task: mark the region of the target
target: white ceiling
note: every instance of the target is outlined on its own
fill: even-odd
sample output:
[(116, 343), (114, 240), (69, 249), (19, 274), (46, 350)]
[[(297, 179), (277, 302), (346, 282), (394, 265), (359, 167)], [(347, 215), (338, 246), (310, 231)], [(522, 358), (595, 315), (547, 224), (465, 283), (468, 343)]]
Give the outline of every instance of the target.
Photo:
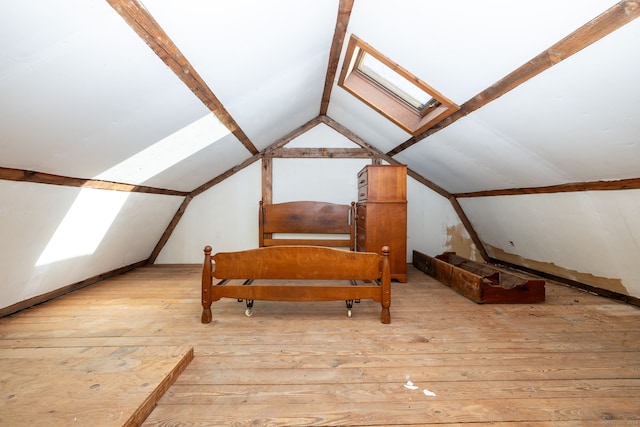
[[(197, 132), (204, 145), (160, 171), (148, 170), (142, 183), (127, 174), (112, 175), (114, 167), (173, 135), (172, 143), (179, 147), (194, 136), (192, 128), (211, 113), (174, 73), (150, 49), (106, 1), (66, 0), (62, 2), (24, 1), (6, 3), (0, 18), (0, 129), (0, 166), (85, 178), (101, 177), (188, 192), (252, 156), (232, 134)], [(639, 176), (640, 136), (640, 20), (634, 21), (491, 103), (396, 155), (395, 159), (450, 192), (551, 185), (566, 182), (635, 177)], [(338, 9), (338, 0), (303, 2), (296, 0), (181, 1), (143, 0), (146, 7), (260, 151), (318, 115)], [(355, 0), (346, 37), (353, 33), (460, 105), (615, 4), (613, 0), (515, 2), (508, 0), (439, 2), (419, 0)], [(384, 153), (410, 138), (406, 133), (334, 84), (327, 115)]]

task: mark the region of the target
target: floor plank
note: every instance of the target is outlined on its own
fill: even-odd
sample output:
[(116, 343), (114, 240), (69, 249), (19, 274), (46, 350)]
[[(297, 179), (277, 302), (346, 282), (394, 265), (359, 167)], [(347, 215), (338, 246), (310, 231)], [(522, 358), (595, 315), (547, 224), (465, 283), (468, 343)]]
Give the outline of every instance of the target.
[(135, 347), (14, 348), (0, 350), (0, 390), (2, 397), (0, 416), (0, 426), (23, 426), (79, 425), (108, 426), (139, 425), (149, 414), (159, 399), (192, 359), (192, 348), (183, 346), (163, 347)]
[[(354, 306), (352, 317), (348, 319), (344, 302), (300, 303), (256, 302), (252, 318), (244, 315), (245, 304), (230, 299), (213, 303), (213, 323), (200, 324), (200, 266), (157, 266), (141, 268), (0, 320), (0, 424), (5, 425), (6, 416), (19, 395), (12, 391), (22, 387), (51, 411), (43, 418), (53, 423), (81, 425), (122, 425), (124, 417), (113, 408), (130, 403), (133, 390), (146, 382), (146, 371), (155, 378), (166, 375), (166, 365), (186, 349), (193, 348), (193, 359), (159, 400), (143, 426), (209, 425), (276, 426), (342, 425), (347, 426), (531, 426), (640, 425), (640, 309), (555, 283), (547, 283), (547, 300), (539, 304), (477, 305), (409, 265), (409, 282), (392, 284), (391, 325), (380, 324), (380, 304), (364, 300)], [(37, 425), (42, 414), (35, 408), (20, 407), (22, 418), (10, 418), (11, 425)], [(92, 401), (92, 396), (108, 389), (118, 395), (112, 400)], [(60, 418), (67, 400), (85, 409), (67, 412), (75, 418)], [(33, 374), (20, 377), (11, 376), (23, 369), (23, 363), (32, 364)], [(91, 376), (92, 381), (71, 378), (75, 371)]]

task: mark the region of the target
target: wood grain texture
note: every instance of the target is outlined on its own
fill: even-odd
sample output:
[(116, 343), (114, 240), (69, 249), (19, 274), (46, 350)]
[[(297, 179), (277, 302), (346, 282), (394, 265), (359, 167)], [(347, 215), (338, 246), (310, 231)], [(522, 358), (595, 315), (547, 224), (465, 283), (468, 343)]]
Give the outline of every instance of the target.
[(498, 196), (524, 195), (529, 194), (545, 194), (586, 191), (612, 191), (634, 189), (640, 189), (640, 178), (631, 178), (627, 179), (603, 181), (595, 181), (568, 183), (548, 186), (490, 190), (462, 193), (457, 193), (452, 196), (459, 198), (487, 197)]
[(17, 181), (74, 187), (88, 188), (114, 191), (133, 192), (179, 196), (183, 197), (189, 194), (188, 192), (144, 186), (108, 181), (65, 176), (20, 169), (16, 169), (0, 167), (0, 180)]
[(257, 154), (258, 150), (197, 72), (188, 60), (182, 53), (164, 30), (139, 0), (106, 0), (114, 9), (154, 52), (189, 88), (216, 116), (245, 147), (253, 155)]
[(335, 30), (331, 46), (325, 81), (320, 110), (320, 115), (323, 116), (327, 114), (331, 94), (337, 72), (341, 52), (349, 21), (354, 0), (340, 0), (339, 4)]
[[(96, 416), (88, 423), (62, 418), (64, 401), (72, 397), (78, 413), (97, 414), (109, 405), (91, 398), (95, 391), (86, 387), (74, 388), (74, 382), (64, 374), (65, 366), (81, 366), (73, 358), (85, 357), (85, 366), (112, 378), (108, 384), (123, 391), (136, 375), (129, 364), (107, 373), (119, 364), (96, 358), (108, 348), (139, 349), (154, 355), (145, 365), (160, 372), (161, 361), (169, 354), (161, 348), (193, 346), (194, 359), (158, 402), (143, 426), (193, 425), (274, 425), (415, 426), (570, 427), (594, 425), (634, 425), (640, 422), (640, 309), (549, 281), (545, 303), (532, 305), (477, 305), (409, 265), (407, 283), (392, 283), (394, 322), (385, 326), (376, 321), (380, 305), (367, 299), (354, 306), (352, 319), (346, 316), (344, 302), (255, 302), (253, 318), (244, 317), (244, 305), (230, 299), (218, 302), (216, 320), (209, 325), (200, 324), (200, 266), (146, 266), (0, 320), (0, 379), (13, 374), (6, 360), (65, 360), (32, 371), (37, 380), (22, 383), (29, 392), (37, 392), (36, 388), (56, 387), (54, 392), (37, 395), (40, 401), (53, 403), (46, 418), (39, 417), (35, 406), (24, 410), (12, 426), (51, 425), (51, 420), (61, 420), (58, 425), (123, 425), (119, 422), (102, 423)], [(5, 381), (0, 381), (0, 417), (8, 415), (19, 396), (12, 397)], [(403, 388), (409, 378), (419, 389)], [(434, 392), (436, 396), (424, 396), (424, 389)], [(123, 349), (115, 354), (128, 358)]]
[[(363, 299), (372, 299), (381, 304), (381, 323), (390, 323), (390, 313), (391, 293), (389, 259), (389, 247), (381, 247), (381, 255), (371, 252), (357, 252), (327, 247), (290, 245), (266, 247), (241, 251), (217, 253), (212, 256), (212, 249), (209, 245), (204, 248), (204, 259), (201, 284), (202, 323), (210, 323), (212, 319), (212, 302), (216, 302), (223, 298), (230, 298), (247, 300), (286, 301), (304, 302), (315, 301), (351, 301)], [(239, 286), (228, 285), (229, 280), (251, 280)], [(289, 282), (284, 286), (272, 280)], [(214, 285), (213, 278), (223, 280)]]
[(7, 426), (36, 425), (133, 426), (139, 426), (149, 415), (161, 397), (193, 358), (193, 348), (181, 346), (162, 347), (116, 346), (112, 347), (78, 347), (59, 350), (55, 348), (1, 349), (3, 403), (0, 413), (0, 423)]

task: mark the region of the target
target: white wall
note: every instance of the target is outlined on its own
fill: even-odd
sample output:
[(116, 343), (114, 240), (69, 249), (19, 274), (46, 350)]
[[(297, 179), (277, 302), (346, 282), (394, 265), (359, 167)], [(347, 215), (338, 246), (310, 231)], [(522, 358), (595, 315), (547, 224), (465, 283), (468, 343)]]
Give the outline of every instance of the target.
[[(214, 252), (240, 250), (258, 247), (258, 203), (261, 197), (261, 163), (257, 162), (196, 197), (191, 203), (156, 261), (164, 264), (181, 263), (198, 264), (202, 262), (202, 250), (205, 245), (212, 245)], [(295, 159), (279, 158), (273, 160), (273, 203), (300, 200), (311, 200), (347, 204), (357, 200), (357, 173), (367, 164), (371, 163), (370, 159)], [(411, 262), (413, 248), (433, 256), (453, 249), (464, 256), (473, 255), (475, 249), (449, 201), (408, 177), (408, 232), (407, 261)], [(286, 147), (357, 147), (352, 142), (325, 125), (318, 125), (289, 143)]]
[(500, 259), (619, 293), (639, 297), (640, 293), (640, 204), (640, 190), (624, 190), (545, 194), (461, 199), (461, 204), (490, 255)]
[(203, 263), (203, 248), (208, 245), (212, 246), (214, 252), (242, 250), (258, 246), (258, 204), (261, 197), (261, 162), (255, 162), (192, 200), (170, 238), (156, 260), (157, 264), (184, 264)]
[(181, 202), (181, 197), (87, 189), (22, 182), (0, 181), (0, 219), (0, 309), (19, 302), (121, 267), (147, 259)]
[(448, 199), (443, 197), (411, 178), (408, 178), (407, 184), (408, 200), (408, 240), (407, 245), (408, 253), (407, 260), (412, 261), (412, 253), (414, 249), (425, 254), (432, 256), (438, 255), (444, 252), (455, 252), (461, 256), (472, 259), (481, 259), (470, 237)]

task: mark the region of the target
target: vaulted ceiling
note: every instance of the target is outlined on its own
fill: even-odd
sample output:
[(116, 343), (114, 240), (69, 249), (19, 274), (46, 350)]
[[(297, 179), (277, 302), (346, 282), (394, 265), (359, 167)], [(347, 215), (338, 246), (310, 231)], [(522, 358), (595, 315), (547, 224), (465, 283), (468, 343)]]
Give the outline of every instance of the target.
[[(4, 7), (2, 29), (1, 99), (2, 117), (1, 167), (88, 179), (94, 178), (189, 192), (242, 162), (322, 114), (449, 193), (556, 185), (574, 182), (638, 178), (640, 119), (640, 79), (640, 26), (637, 1), (598, 0), (575, 2), (540, 1), (523, 4), (506, 1), (328, 1), (301, 2), (293, 0), (213, 2), (195, 1), (85, 1), (45, 2), (35, 0), (14, 2)], [(336, 85), (347, 37), (354, 34), (461, 106), (462, 110), (450, 120), (415, 138)], [(163, 140), (168, 148), (198, 138), (200, 142), (160, 169), (137, 175), (116, 166)], [(213, 119), (212, 110), (225, 126)]]
[[(0, 179), (120, 189), (127, 188), (172, 195), (194, 196), (317, 124), (326, 124), (387, 161), (407, 164), (412, 177), (452, 201), (465, 222), (465, 212), (472, 213), (481, 234), (495, 237), (500, 228), (481, 219), (496, 213), (485, 205), (502, 206), (492, 196), (640, 188), (640, 26), (640, 2), (604, 0), (515, 2), (508, 0), (462, 0), (454, 2), (425, 0), (245, 0), (223, 1), (183, 0), (67, 0), (60, 2), (25, 0), (5, 4), (0, 19)], [(457, 112), (416, 136), (410, 134), (337, 85), (348, 41), (353, 34), (460, 106)]]

